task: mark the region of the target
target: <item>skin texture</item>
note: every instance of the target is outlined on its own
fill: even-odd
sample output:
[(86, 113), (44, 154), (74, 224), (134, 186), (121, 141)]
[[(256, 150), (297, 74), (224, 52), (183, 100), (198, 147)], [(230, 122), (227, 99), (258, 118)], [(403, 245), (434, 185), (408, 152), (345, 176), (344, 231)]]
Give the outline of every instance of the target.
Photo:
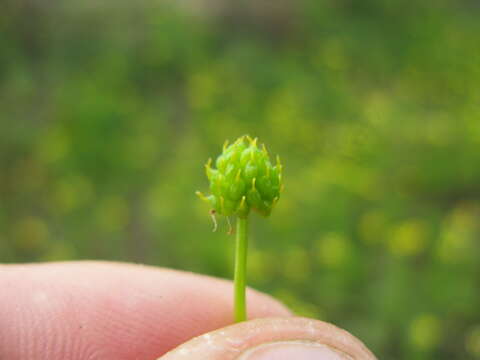
[(374, 355), (357, 339), (346, 331), (327, 323), (311, 319), (295, 317), (284, 317), (282, 318), (270, 318), (258, 319), (233, 325), (198, 337), (186, 343), (164, 356), (160, 360), (192, 359), (199, 360), (247, 360), (247, 354), (251, 354), (255, 351), (264, 349), (265, 345), (289, 343), (290, 348), (293, 342), (298, 346), (305, 344), (310, 346), (315, 345), (327, 346), (331, 351), (338, 353), (339, 357), (344, 360), (375, 360)]
[[(84, 261), (80, 262), (50, 263), (31, 265), (0, 265), (0, 359), (19, 360), (67, 360), (153, 360), (186, 342), (185, 346), (196, 346), (203, 341), (196, 339), (187, 341), (200, 335), (219, 329), (235, 336), (242, 350), (265, 341), (303, 337), (298, 330), (304, 326), (307, 332), (322, 323), (307, 319), (294, 318), (284, 306), (270, 297), (252, 290), (248, 290), (249, 318), (277, 317), (273, 319), (247, 322), (220, 329), (232, 323), (232, 282), (185, 272), (128, 264)], [(335, 338), (337, 330), (325, 328), (311, 338), (315, 341), (327, 341), (321, 334), (329, 334)], [(359, 341), (345, 333), (338, 335), (348, 343), (339, 343), (338, 347), (349, 346)], [(167, 360), (184, 358), (182, 348), (177, 348), (177, 356), (175, 352), (165, 355)], [(206, 357), (198, 353), (187, 359), (217, 359), (216, 354)], [(254, 328), (262, 329), (262, 335), (251, 332)], [(202, 338), (204, 343), (211, 345), (211, 338)], [(371, 356), (357, 359), (375, 359)], [(283, 322), (290, 319), (293, 323)]]

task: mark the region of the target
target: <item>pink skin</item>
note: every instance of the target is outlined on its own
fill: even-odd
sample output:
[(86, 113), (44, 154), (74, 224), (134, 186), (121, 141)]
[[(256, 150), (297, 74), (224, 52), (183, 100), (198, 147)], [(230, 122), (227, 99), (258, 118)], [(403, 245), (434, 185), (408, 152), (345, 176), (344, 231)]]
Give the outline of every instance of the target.
[[(278, 317), (257, 319), (229, 326), (195, 338), (171, 351), (159, 360), (193, 359), (198, 360), (246, 360), (257, 359), (263, 353), (276, 353), (269, 358), (279, 360), (284, 359), (305, 359), (297, 354), (313, 353), (313, 359), (370, 360), (375, 360), (374, 355), (357, 339), (347, 332), (331, 324), (311, 319), (296, 317)], [(278, 349), (282, 350), (280, 357)], [(285, 357), (286, 352), (291, 356)], [(323, 356), (316, 355), (324, 352)]]
[[(186, 348), (198, 345), (202, 340), (188, 340), (232, 323), (232, 284), (228, 281), (190, 273), (138, 265), (98, 262), (67, 262), (32, 265), (0, 265), (0, 359), (18, 360), (104, 360), (152, 360), (186, 342), (184, 351), (166, 355), (165, 359), (181, 359)], [(317, 333), (311, 328), (323, 323), (307, 319), (293, 318), (288, 310), (274, 299), (250, 289), (248, 293), (249, 318), (278, 317), (282, 318), (261, 320), (230, 326), (224, 330), (234, 335), (243, 350), (266, 341), (297, 338), (305, 338), (300, 330), (303, 325), (312, 340), (326, 343), (325, 334), (334, 338), (348, 338), (346, 343), (334, 343), (343, 351), (354, 344), (364, 352), (359, 355), (370, 354), (358, 340), (336, 328), (325, 328)], [(264, 328), (263, 335), (253, 336), (248, 325)], [(213, 353), (211, 357), (198, 357), (198, 359), (217, 359)], [(211, 339), (201, 338), (206, 344), (211, 344)], [(373, 355), (357, 359), (374, 359)], [(219, 345), (226, 340), (218, 338)], [(188, 359), (197, 359), (196, 354)]]

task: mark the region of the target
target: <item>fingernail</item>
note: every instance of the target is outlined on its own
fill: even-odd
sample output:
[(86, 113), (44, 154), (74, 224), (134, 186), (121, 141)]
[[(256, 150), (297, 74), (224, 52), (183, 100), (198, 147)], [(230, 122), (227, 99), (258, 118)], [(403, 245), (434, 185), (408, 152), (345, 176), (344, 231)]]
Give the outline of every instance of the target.
[(288, 341), (284, 342), (276, 342), (264, 344), (248, 350), (239, 357), (238, 360), (288, 360), (292, 359), (299, 360), (352, 360), (352, 357), (330, 347), (319, 343), (303, 341)]

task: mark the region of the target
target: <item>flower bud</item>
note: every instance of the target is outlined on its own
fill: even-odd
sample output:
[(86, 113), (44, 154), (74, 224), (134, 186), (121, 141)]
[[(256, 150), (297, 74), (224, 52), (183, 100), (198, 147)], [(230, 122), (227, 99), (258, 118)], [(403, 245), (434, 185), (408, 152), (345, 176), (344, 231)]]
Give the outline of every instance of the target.
[(259, 149), (257, 145), (257, 138), (253, 139), (248, 136), (242, 136), (229, 146), (227, 141), (224, 146), (222, 154), (215, 161), (216, 168), (213, 168), (211, 158), (206, 165), (206, 172), (210, 185), (211, 195), (206, 196), (199, 192), (196, 194), (202, 199), (209, 203), (212, 208), (216, 213), (227, 216), (234, 215), (241, 217), (246, 217), (252, 209), (264, 216), (268, 216), (279, 198), (282, 187), (282, 166), (278, 157), (275, 166), (270, 162), (269, 155), (264, 145)]

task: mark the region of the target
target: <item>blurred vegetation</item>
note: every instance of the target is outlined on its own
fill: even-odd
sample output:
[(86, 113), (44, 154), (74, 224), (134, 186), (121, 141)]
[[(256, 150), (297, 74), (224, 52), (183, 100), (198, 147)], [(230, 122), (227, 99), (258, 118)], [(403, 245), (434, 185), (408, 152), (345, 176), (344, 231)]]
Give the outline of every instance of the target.
[(0, 16), (0, 261), (14, 262), (83, 259), (105, 259), (142, 262), (231, 278), (233, 242), (223, 221), (218, 232), (213, 234), (207, 207), (193, 193), (208, 189), (203, 163), (219, 153), (223, 141), (247, 133), (258, 137), (283, 158), (286, 191), (269, 221), (253, 219), (249, 266), (250, 285), (281, 298), (299, 313), (333, 322), (359, 336), (383, 359), (480, 359), (480, 221), (480, 46), (480, 8), (475, 1), (406, 2), (401, 0), (241, 2), (220, 7), (208, 3), (184, 2), (182, 9), (150, 2), (5, 1)]

